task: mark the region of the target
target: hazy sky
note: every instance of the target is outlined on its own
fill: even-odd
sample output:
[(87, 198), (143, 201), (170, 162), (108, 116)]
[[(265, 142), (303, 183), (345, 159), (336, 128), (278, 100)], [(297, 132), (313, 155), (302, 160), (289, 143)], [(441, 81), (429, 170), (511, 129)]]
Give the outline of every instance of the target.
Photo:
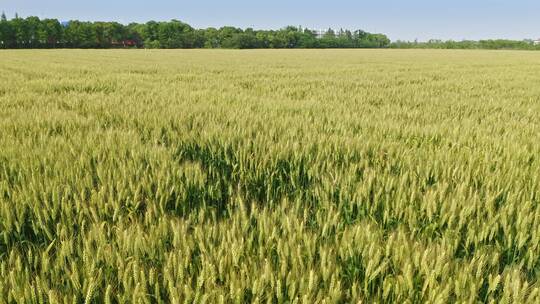
[(63, 21), (71, 19), (90, 20), (115, 20), (123, 23), (159, 20), (179, 19), (199, 28), (212, 26), (217, 27), (225, 25), (260, 28), (279, 28), (289, 25), (300, 25), (314, 29), (333, 28), (363, 29), (367, 31), (386, 33), (391, 39), (426, 40), (431, 38), (454, 39), (509, 38), (513, 39), (540, 38), (540, 0), (400, 0), (358, 1), (346, 0), (332, 0), (328, 1), (312, 0), (275, 0), (271, 1), (239, 0), (222, 1), (212, 0), (181, 1), (165, 0), (29, 0), (0, 0), (0, 7), (10, 18), (17, 12), (22, 16), (54, 17)]

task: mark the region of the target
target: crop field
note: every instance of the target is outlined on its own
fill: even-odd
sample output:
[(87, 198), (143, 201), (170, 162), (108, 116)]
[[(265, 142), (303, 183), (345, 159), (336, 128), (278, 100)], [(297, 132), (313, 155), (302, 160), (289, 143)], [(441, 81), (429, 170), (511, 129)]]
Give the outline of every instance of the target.
[(0, 303), (535, 303), (540, 303), (540, 53), (518, 51), (382, 50), (35, 50), (0, 52)]

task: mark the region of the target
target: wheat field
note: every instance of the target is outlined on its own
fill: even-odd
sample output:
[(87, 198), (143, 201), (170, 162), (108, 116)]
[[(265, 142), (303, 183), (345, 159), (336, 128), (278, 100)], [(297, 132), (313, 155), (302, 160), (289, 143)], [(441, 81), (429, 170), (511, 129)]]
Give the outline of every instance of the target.
[(540, 53), (517, 51), (379, 50), (36, 50), (0, 52), (0, 303), (498, 303), (540, 303)]

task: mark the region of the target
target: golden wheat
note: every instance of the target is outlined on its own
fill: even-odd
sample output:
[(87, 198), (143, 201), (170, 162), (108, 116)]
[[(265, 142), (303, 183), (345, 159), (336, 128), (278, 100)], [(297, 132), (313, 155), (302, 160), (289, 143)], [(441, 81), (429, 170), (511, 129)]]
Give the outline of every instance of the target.
[(150, 50), (60, 50), (52, 51), (0, 51), (0, 303), (357, 303), (540, 302), (540, 211), (540, 53), (526, 52), (389, 50), (262, 50), (254, 51)]

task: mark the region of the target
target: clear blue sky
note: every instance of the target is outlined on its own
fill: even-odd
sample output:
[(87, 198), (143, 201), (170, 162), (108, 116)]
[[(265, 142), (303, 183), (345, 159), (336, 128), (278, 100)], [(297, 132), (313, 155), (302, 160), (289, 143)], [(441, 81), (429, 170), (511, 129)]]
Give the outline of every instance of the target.
[(509, 38), (513, 39), (540, 38), (540, 0), (374, 0), (370, 1), (360, 0), (311, 0), (282, 0), (264, 1), (232, 0), (228, 1), (206, 0), (183, 1), (177, 0), (0, 0), (0, 9), (11, 17), (17, 12), (22, 16), (56, 17), (62, 21), (71, 19), (90, 20), (115, 20), (123, 23), (159, 20), (179, 19), (199, 28), (212, 26), (217, 27), (225, 25), (260, 28), (280, 28), (287, 25), (300, 25), (315, 29), (332, 28), (363, 29), (367, 31), (386, 33), (391, 39), (426, 40), (431, 38), (454, 39)]

